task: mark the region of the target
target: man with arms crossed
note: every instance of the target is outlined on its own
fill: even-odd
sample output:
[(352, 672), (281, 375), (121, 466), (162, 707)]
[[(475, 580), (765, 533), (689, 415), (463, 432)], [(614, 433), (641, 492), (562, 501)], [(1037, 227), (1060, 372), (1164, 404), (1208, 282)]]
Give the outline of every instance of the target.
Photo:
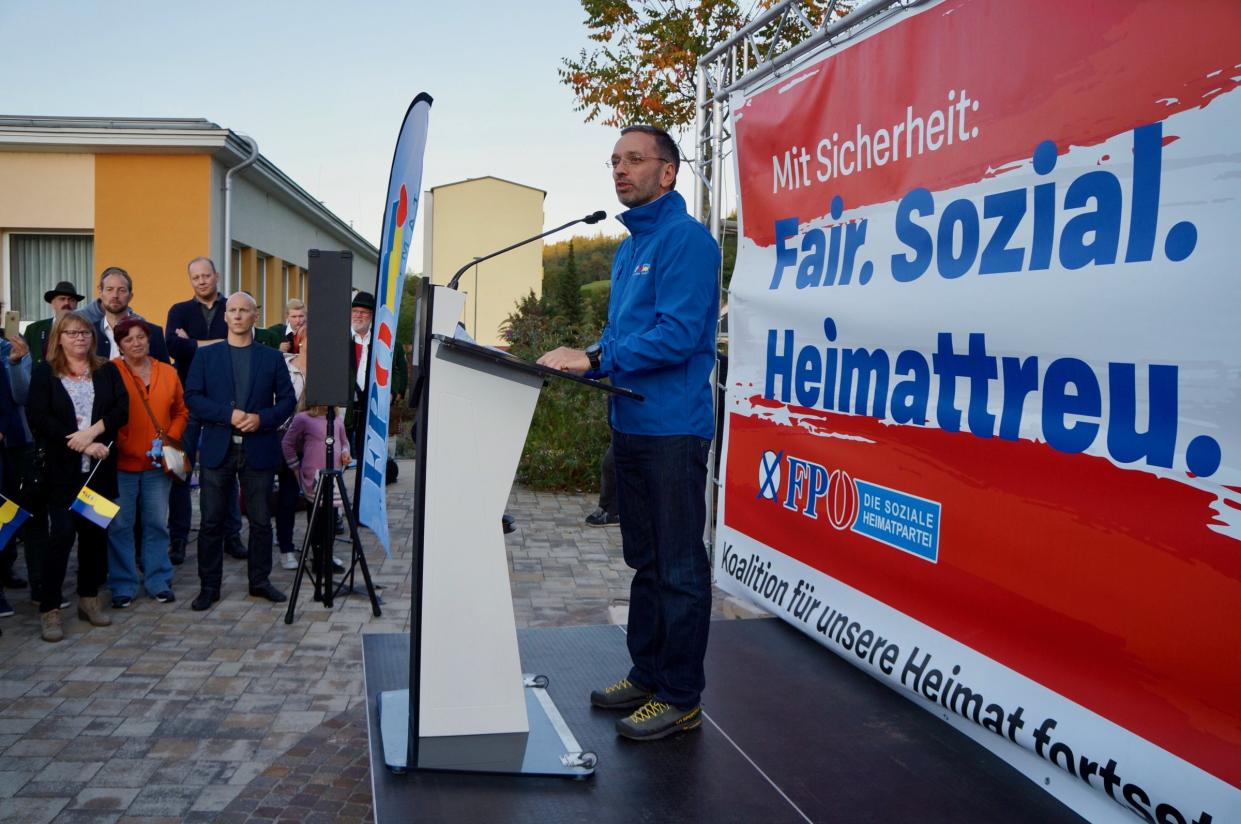
[(607, 326), (598, 342), (584, 350), (561, 347), (540, 357), (539, 363), (562, 371), (610, 376), (613, 383), (645, 395), (645, 402), (611, 398), (610, 419), (625, 562), (633, 569), (627, 641), (633, 665), (627, 676), (611, 686), (591, 693), (595, 707), (637, 710), (616, 723), (620, 735), (638, 740), (656, 739), (699, 727), (711, 598), (709, 559), (703, 542), (708, 455), (714, 424), (710, 378), (715, 358), (720, 250), (706, 228), (687, 214), (685, 201), (674, 189), (679, 163), (678, 148), (665, 131), (642, 125), (624, 128), (610, 158), (615, 191), (627, 211), (617, 217), (631, 233), (618, 249), (613, 262)]
[(207, 610), (220, 597), (224, 528), (234, 478), (239, 478), (250, 525), (247, 563), (250, 595), (281, 603), (287, 597), (269, 582), (272, 563), (272, 523), (269, 500), (274, 473), (283, 461), (278, 427), (295, 412), (296, 399), (282, 354), (254, 341), (253, 331), (258, 309), (253, 297), (240, 291), (229, 298), (225, 308), (227, 335), (224, 345), (201, 349), (194, 358), (185, 387), (185, 399), (191, 413), (203, 424), (199, 440), (201, 526), (198, 545), (198, 566), (201, 590), (190, 606), (197, 611)]
[[(224, 318), (226, 300), (218, 289), (219, 275), (211, 258), (199, 256), (188, 261), (187, 271), (194, 296), (188, 300), (173, 304), (169, 309), (165, 327), (167, 346), (182, 383), (186, 385), (193, 360), (199, 352), (221, 343), (227, 335), (227, 325)], [(191, 490), (188, 480), (184, 482), (174, 478), (171, 486), (169, 506), (170, 559), (175, 566), (184, 562), (192, 514)], [(234, 486), (229, 510), (225, 550), (231, 557), (242, 559), (247, 558), (247, 550), (240, 537), (242, 522)], [(191, 420), (184, 433), (183, 446), (193, 459), (197, 441), (198, 425), (191, 408)]]

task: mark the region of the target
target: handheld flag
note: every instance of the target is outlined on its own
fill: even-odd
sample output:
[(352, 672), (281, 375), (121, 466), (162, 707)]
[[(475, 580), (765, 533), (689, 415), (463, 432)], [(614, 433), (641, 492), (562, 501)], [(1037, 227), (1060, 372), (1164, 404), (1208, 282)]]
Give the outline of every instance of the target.
[(23, 509), (13, 501), (0, 496), (0, 536), (0, 547), (7, 546), (10, 541), (16, 534), (26, 519), (30, 517), (30, 513)]
[(99, 494), (84, 485), (76, 499), (70, 506), (70, 510), (78, 514), (102, 528), (106, 529), (119, 510), (118, 504)]
[(371, 332), (367, 372), (364, 441), (359, 460), (355, 499), (359, 522), (374, 532), (389, 555), (390, 549), (386, 511), (385, 489), (389, 411), (392, 391), (391, 382), (394, 353), (402, 357), (396, 335), (407, 258), (421, 190), (422, 169), (431, 100), (430, 95), (419, 93), (408, 109), (397, 140), (386, 200), (375, 293), (376, 307)]
[[(76, 512), (83, 517), (102, 528), (106, 529), (119, 510), (119, 505), (89, 488), (89, 484), (104, 460), (96, 460), (82, 487), (75, 500), (70, 506), (70, 511)], [(106, 450), (111, 450), (114, 443), (110, 441), (106, 446)]]

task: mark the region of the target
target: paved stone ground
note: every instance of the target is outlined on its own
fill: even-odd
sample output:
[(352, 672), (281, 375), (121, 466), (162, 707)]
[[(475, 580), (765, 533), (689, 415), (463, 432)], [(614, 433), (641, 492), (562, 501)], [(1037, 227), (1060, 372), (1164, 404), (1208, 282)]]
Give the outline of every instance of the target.
[[(128, 610), (112, 612), (113, 627), (91, 628), (65, 609), (66, 640), (53, 646), (40, 640), (37, 610), (22, 593), (7, 593), (19, 613), (0, 626), (0, 822), (166, 822), (367, 821), (371, 816), (361, 652), (361, 633), (408, 631), (412, 462), (402, 462), (402, 482), (388, 489), (394, 555), (388, 558), (365, 531), (366, 554), (385, 601), (382, 617), (373, 617), (365, 596), (345, 597), (330, 612), (313, 603), (304, 588), (295, 624), (283, 624), (284, 608), (246, 596), (244, 563), (226, 557), (223, 600), (206, 613), (192, 613), (188, 604), (197, 590), (194, 548), (174, 579), (178, 602), (164, 606), (142, 596)], [(516, 488), (509, 501), (520, 528), (508, 537), (515, 614), (520, 627), (603, 624), (627, 596), (629, 574), (621, 559), (619, 529), (586, 527), (582, 520), (595, 504), (589, 496), (538, 493)], [(276, 566), (272, 581), (287, 592), (294, 574)], [(716, 617), (730, 611), (717, 590)]]

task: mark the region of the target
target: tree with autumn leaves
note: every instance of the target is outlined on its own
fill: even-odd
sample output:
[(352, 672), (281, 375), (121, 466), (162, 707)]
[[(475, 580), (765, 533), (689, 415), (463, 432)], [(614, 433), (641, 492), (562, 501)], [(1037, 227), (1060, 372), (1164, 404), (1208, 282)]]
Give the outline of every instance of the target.
[[(562, 82), (571, 88), (576, 100), (575, 109), (584, 112), (586, 122), (600, 121), (603, 125), (618, 126), (642, 122), (673, 131), (693, 124), (696, 95), (696, 70), (698, 60), (774, 4), (776, 0), (749, 0), (744, 11), (736, 0), (581, 0), (590, 39), (599, 46), (582, 50), (576, 58), (564, 58), (559, 73)], [(837, 0), (806, 0), (801, 7), (816, 26), (828, 14), (842, 16), (856, 4)], [(760, 32), (757, 39), (762, 43), (765, 33)]]

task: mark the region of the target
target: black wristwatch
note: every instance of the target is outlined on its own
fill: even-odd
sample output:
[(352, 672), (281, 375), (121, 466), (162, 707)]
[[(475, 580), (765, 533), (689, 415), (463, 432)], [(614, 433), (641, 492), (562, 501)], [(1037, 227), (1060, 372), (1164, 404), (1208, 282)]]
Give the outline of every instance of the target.
[(594, 343), (584, 350), (590, 364), (591, 369), (596, 371), (600, 370), (601, 348), (598, 343)]

